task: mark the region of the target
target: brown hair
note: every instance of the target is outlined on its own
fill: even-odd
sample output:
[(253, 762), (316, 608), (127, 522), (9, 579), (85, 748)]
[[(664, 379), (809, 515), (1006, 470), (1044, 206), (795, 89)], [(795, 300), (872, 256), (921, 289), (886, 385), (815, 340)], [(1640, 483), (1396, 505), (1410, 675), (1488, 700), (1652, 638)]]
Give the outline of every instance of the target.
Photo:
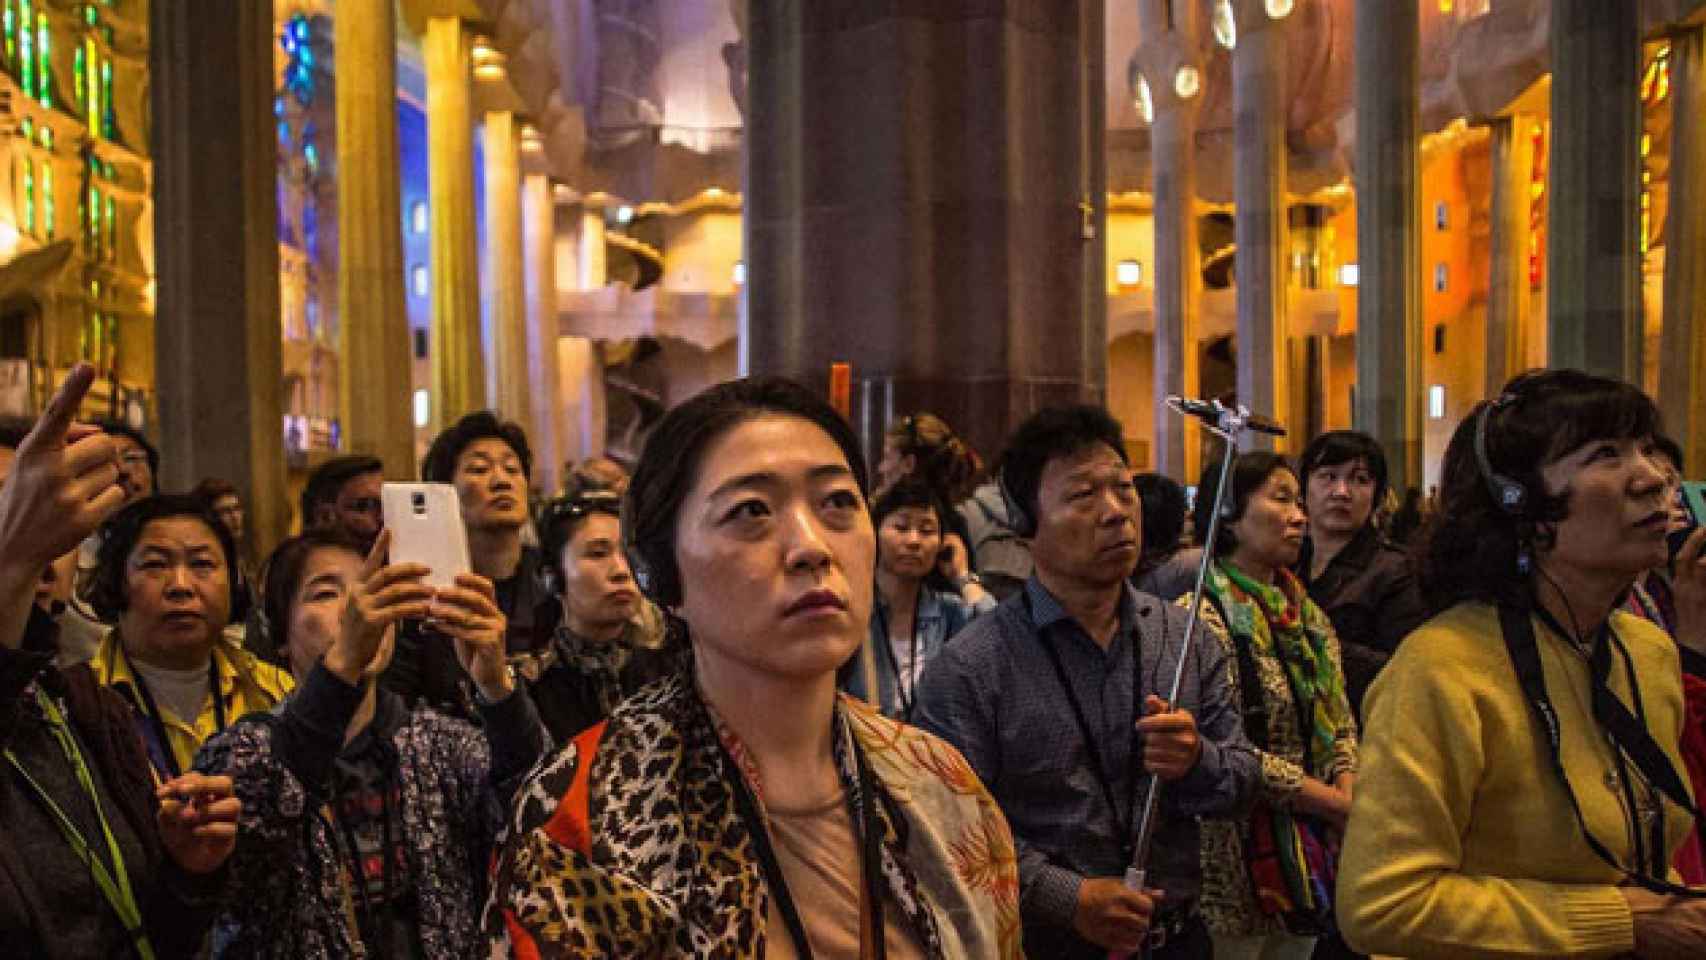
[(928, 412), (906, 416), (891, 425), (884, 436), (894, 442), (900, 454), (914, 456), (915, 462), (914, 475), (930, 486), (941, 500), (950, 505), (959, 503), (970, 497), (980, 468), (980, 461), (943, 419)]

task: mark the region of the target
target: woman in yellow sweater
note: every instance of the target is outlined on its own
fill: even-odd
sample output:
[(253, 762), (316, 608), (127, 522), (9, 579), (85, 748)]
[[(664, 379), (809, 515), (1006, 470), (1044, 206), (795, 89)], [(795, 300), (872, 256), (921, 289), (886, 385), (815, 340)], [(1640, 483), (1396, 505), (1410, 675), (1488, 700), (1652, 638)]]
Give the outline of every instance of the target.
[[(1659, 415), (1649, 399), (1631, 386), (1572, 370), (1525, 373), (1458, 427), (1443, 464), (1440, 509), (1421, 547), (1423, 588), (1439, 615), (1410, 635), (1368, 692), (1359, 776), (1339, 874), (1338, 916), (1348, 942), (1371, 953), (1418, 957), (1706, 957), (1706, 901), (1671, 896), (1670, 855), (1694, 822), (1677, 749), (1683, 706), (1676, 646), (1656, 628), (1615, 608), (1638, 575), (1666, 559), (1664, 477), (1652, 454)], [(1706, 575), (1699, 561), (1704, 534), (1694, 537), (1680, 559), (1697, 595)]]

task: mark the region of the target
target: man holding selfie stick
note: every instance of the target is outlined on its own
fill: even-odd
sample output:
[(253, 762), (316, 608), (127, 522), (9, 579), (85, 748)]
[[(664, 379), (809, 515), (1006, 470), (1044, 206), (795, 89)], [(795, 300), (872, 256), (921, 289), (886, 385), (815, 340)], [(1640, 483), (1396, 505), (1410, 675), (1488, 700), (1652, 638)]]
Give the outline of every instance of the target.
[[(1213, 945), (1196, 903), (1202, 886), (1197, 816), (1231, 816), (1244, 807), (1258, 778), (1258, 759), (1246, 739), (1221, 644), (1198, 641), (1185, 653), (1187, 611), (1133, 589), (1127, 582), (1140, 552), (1139, 506), (1118, 423), (1099, 407), (1041, 410), (1016, 431), (1002, 460), (1002, 483), (1016, 530), (1029, 541), (1036, 572), (1017, 594), (968, 625), (926, 668), (917, 693), (915, 723), (958, 747), (1007, 815), (1018, 848), (1021, 914), (1027, 955), (1075, 960), (1146, 950), (1155, 958), (1210, 957)], [(1150, 774), (1165, 782), (1144, 889), (1128, 889), (1124, 874), (1136, 857), (1137, 824)], [(1176, 704), (1166, 701), (1175, 677), (1181, 677)]]

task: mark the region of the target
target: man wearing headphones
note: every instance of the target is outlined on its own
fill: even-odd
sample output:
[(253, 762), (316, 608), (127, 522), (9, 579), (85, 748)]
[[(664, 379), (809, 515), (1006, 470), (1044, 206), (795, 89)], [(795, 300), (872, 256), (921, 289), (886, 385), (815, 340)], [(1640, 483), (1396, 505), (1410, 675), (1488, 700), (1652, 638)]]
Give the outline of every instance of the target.
[(680, 656), (667, 641), (662, 614), (641, 595), (621, 547), (620, 498), (611, 491), (590, 491), (550, 502), (539, 520), (543, 588), (559, 600), (549, 646), (541, 656), (522, 658), (519, 669), (555, 743), (564, 743), (605, 718), (623, 698), (679, 666)]
[(151, 496), (127, 506), (102, 527), (97, 563), (85, 594), (100, 620), (114, 627), (101, 642), (90, 665), (99, 680), (119, 694), (130, 706), (157, 777), (162, 783), (188, 770), (202, 742), (244, 714), (271, 709), (294, 687), (290, 675), (222, 638), (231, 605), (233, 544), (229, 533), (200, 499), (185, 495)]
[[(1118, 423), (1102, 408), (1082, 406), (1041, 410), (1017, 429), (1002, 460), (1003, 487), (1016, 529), (1029, 540), (1036, 571), (1018, 593), (962, 631), (926, 668), (917, 695), (918, 724), (957, 746), (1001, 805), (1018, 849), (1025, 948), (1033, 957), (1092, 958), (1149, 947), (1153, 957), (1210, 957), (1212, 945), (1195, 903), (1201, 885), (1196, 817), (1233, 815), (1244, 806), (1257, 780), (1257, 758), (1245, 738), (1221, 646), (1202, 636), (1185, 652), (1186, 612), (1129, 586), (1140, 551), (1139, 504)], [(1145, 792), (1154, 781), (1162, 792), (1148, 862), (1135, 863)], [(1146, 890), (1127, 889), (1123, 877), (1132, 865), (1146, 870)], [(1177, 704), (1166, 703), (1176, 673), (1182, 673)]]

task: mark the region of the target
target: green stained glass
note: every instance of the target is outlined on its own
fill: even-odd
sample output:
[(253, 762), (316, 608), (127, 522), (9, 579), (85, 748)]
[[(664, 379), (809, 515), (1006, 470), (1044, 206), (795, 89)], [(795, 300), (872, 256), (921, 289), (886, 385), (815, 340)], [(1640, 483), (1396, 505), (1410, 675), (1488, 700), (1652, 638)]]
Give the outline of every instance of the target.
[(116, 123), (113, 107), (113, 75), (111, 58), (102, 60), (101, 69), (101, 85), (100, 100), (101, 106), (100, 125), (103, 138), (114, 139)]
[(32, 118), (26, 116), (20, 120), (20, 130), (23, 134), (26, 140), (33, 139), (34, 135), (34, 122)]
[(54, 135), (52, 127), (43, 124), (40, 129), (39, 142), (44, 149), (51, 150), (54, 145)]
[(43, 204), (43, 215), (46, 239), (51, 240), (55, 237), (55, 227), (56, 211), (53, 169), (51, 161), (43, 164), (41, 172), (41, 181)]
[(74, 99), (80, 104), (86, 103), (88, 99), (87, 93), (88, 89), (86, 82), (86, 57), (84, 47), (79, 47), (75, 50), (73, 68), (74, 90)]
[(110, 193), (105, 200), (105, 212), (106, 248), (109, 259), (116, 260), (117, 254), (116, 231), (116, 205), (113, 197)]
[(36, 15), (37, 31), (37, 48), (38, 98), (42, 105), (51, 109), (53, 105), (52, 89), (50, 37), (47, 15), (43, 12)]
[(17, 13), (15, 0), (6, 0), (3, 13), (0, 17), (0, 28), (3, 28), (5, 60), (8, 66), (16, 67), (17, 49)]
[(28, 232), (32, 234), (36, 231), (35, 187), (34, 162), (26, 159), (24, 167), (24, 213), (25, 227)]
[(24, 28), (20, 31), (19, 42), (20, 57), (19, 62), (20, 84), (26, 96), (33, 98), (36, 96), (35, 75), (35, 60), (33, 34), (28, 27), (28, 0), (24, 0)]
[(93, 4), (85, 4), (84, 13), (85, 22), (92, 26), (98, 23), (98, 14), (97, 10)]

